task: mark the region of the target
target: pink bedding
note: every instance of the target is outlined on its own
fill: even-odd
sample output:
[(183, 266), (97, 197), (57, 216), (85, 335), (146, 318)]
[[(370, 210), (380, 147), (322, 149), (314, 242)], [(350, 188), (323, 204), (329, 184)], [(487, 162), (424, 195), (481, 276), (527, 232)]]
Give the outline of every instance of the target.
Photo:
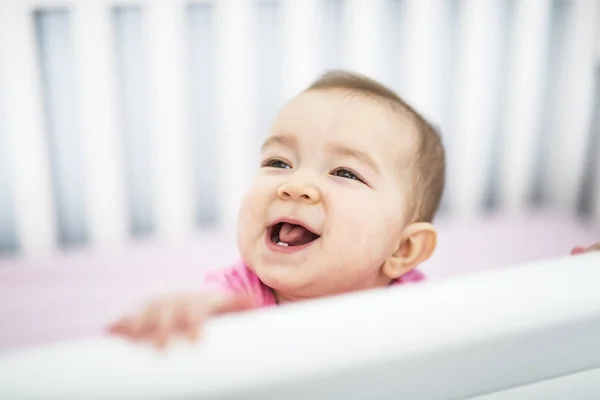
[[(0, 353), (24, 346), (99, 334), (108, 321), (138, 306), (157, 293), (173, 290), (195, 288), (205, 270), (225, 266), (237, 258), (234, 235), (222, 233), (198, 237), (172, 245), (165, 244), (139, 243), (122, 250), (101, 253), (71, 252), (56, 256), (36, 259), (10, 258), (0, 259)], [(600, 240), (600, 226), (593, 226), (553, 213), (542, 212), (508, 218), (494, 216), (469, 223), (454, 223), (449, 220), (439, 222), (440, 237), (438, 252), (422, 269), (430, 279), (441, 279), (488, 268), (497, 268), (505, 265), (567, 255), (573, 246)]]

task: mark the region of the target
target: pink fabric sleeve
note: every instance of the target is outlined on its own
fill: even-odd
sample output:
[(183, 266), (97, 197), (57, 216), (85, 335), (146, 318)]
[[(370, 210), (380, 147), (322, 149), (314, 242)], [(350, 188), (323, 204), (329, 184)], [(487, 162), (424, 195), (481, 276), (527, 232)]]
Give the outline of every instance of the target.
[(220, 292), (246, 294), (254, 298), (258, 307), (262, 307), (276, 305), (276, 301), (272, 290), (261, 282), (256, 274), (248, 268), (244, 261), (240, 261), (231, 267), (223, 270), (212, 271), (205, 276), (204, 281), (203, 289), (209, 291), (215, 291)]
[(421, 281), (426, 280), (426, 276), (420, 271), (416, 270), (411, 270), (411, 271), (405, 274), (401, 277), (393, 282), (393, 285), (396, 285), (408, 283), (416, 283)]

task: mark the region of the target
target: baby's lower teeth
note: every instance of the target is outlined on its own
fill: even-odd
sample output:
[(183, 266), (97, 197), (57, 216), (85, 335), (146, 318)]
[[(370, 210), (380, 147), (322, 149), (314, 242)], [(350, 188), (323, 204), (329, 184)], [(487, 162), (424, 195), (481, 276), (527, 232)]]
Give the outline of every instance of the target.
[(289, 246), (289, 244), (281, 241), (280, 240), (277, 244), (280, 246)]

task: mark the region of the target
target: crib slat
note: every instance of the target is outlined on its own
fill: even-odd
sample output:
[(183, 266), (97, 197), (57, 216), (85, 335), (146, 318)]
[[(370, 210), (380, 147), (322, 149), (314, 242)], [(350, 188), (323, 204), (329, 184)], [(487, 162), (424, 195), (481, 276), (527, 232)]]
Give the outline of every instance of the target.
[(551, 201), (562, 208), (575, 212), (582, 185), (586, 151), (588, 146), (593, 103), (594, 75), (597, 59), (595, 53), (595, 43), (600, 3), (596, 1), (579, 1), (569, 3), (564, 28), (563, 47), (559, 60), (556, 82), (556, 94), (551, 117), (551, 139), (544, 168), (546, 173), (545, 184)]
[(82, 130), (86, 176), (85, 183), (88, 225), (92, 245), (102, 247), (124, 243), (126, 237), (127, 223), (123, 177), (124, 173), (121, 144), (115, 107), (115, 65), (109, 8), (101, 3), (93, 2), (79, 2), (74, 9), (73, 19), (74, 41), (79, 92), (80, 121)]
[[(254, 74), (252, 78), (252, 93), (261, 93), (253, 99), (255, 117), (257, 121), (255, 143), (261, 143), (269, 133), (273, 120), (283, 100), (283, 55), (284, 25), (283, 2), (263, 1), (253, 3), (251, 18), (251, 28), (254, 33), (254, 42), (253, 51), (255, 63), (253, 67)], [(252, 151), (252, 164), (259, 165), (259, 155), (258, 151)]]
[(476, 215), (481, 210), (490, 169), (489, 160), (489, 149), (495, 121), (496, 104), (495, 100), (498, 90), (496, 86), (500, 60), (498, 59), (501, 33), (502, 2), (498, 0), (485, 1), (469, 0), (461, 3), (461, 12), (458, 36), (458, 52), (457, 79), (454, 96), (456, 107), (454, 127), (452, 134), (452, 151), (449, 155), (448, 194), (449, 207), (456, 216), (466, 218)]
[(40, 78), (36, 53), (34, 22), (31, 10), (18, 2), (4, 2), (0, 7), (0, 68), (2, 87), (5, 94), (7, 108), (5, 112), (11, 177), (18, 238), (23, 253), (40, 254), (54, 251), (56, 247), (56, 230), (47, 142), (44, 131)]
[[(410, 0), (405, 3), (401, 38), (405, 39), (402, 46), (405, 63), (404, 73), (406, 74), (405, 95), (407, 101), (435, 123), (439, 124), (442, 117), (443, 83), (444, 72), (442, 68), (446, 66), (444, 56), (444, 32), (446, 25), (447, 2), (441, 2), (433, 0)], [(445, 74), (447, 80), (449, 74)]]
[(546, 56), (550, 31), (551, 0), (540, 0), (533, 2), (515, 2), (514, 26), (510, 36), (509, 51), (508, 94), (506, 100), (505, 126), (503, 131), (504, 139), (502, 151), (499, 193), (503, 209), (510, 212), (517, 212), (527, 205), (532, 189), (536, 155), (536, 148), (539, 144), (541, 115), (545, 80), (545, 72), (548, 68)]
[(382, 21), (384, 20), (385, 4), (384, 0), (372, 0), (367, 2), (362, 0), (349, 0), (343, 4), (346, 17), (343, 22), (344, 38), (344, 44), (346, 63), (351, 70), (362, 73), (379, 80), (383, 80), (384, 65), (384, 48), (385, 32), (382, 25)]
[[(596, 41), (596, 49), (595, 53), (596, 61), (596, 70), (595, 74), (596, 84), (596, 108), (594, 112), (596, 124), (596, 130), (594, 134), (598, 135), (596, 143), (596, 154), (600, 154), (600, 112), (599, 108), (600, 100), (600, 27), (600, 14), (597, 14), (596, 23), (596, 31), (595, 35)], [(596, 158), (593, 163), (596, 169), (594, 175), (595, 179), (594, 186), (594, 191), (592, 194), (593, 203), (591, 209), (593, 220), (600, 225), (600, 158)]]
[(156, 158), (155, 168), (156, 188), (155, 196), (156, 206), (156, 222), (158, 235), (166, 237), (178, 237), (187, 233), (192, 229), (194, 220), (192, 179), (191, 140), (189, 128), (189, 111), (184, 82), (187, 78), (183, 48), (184, 33), (181, 29), (185, 26), (183, 16), (184, 7), (181, 1), (165, 0), (157, 0), (148, 3), (145, 18), (145, 31), (148, 35), (148, 53), (150, 69), (151, 99), (151, 116), (155, 138), (154, 154)]
[(219, 190), (220, 212), (224, 226), (228, 229), (234, 227), (240, 203), (246, 186), (258, 167), (250, 162), (252, 152), (258, 151), (259, 144), (256, 140), (254, 115), (251, 89), (254, 63), (252, 59), (253, 32), (251, 28), (250, 7), (252, 3), (244, 0), (220, 0), (217, 5), (218, 69), (219, 73), (218, 86), (219, 95), (218, 136), (220, 186)]
[(288, 99), (307, 87), (316, 78), (319, 71), (316, 62), (318, 43), (316, 27), (319, 23), (318, 14), (318, 0), (307, 0), (303, 1), (291, 0), (285, 0), (283, 7), (283, 16), (284, 42), (282, 47), (284, 52), (283, 63), (283, 83), (284, 97)]

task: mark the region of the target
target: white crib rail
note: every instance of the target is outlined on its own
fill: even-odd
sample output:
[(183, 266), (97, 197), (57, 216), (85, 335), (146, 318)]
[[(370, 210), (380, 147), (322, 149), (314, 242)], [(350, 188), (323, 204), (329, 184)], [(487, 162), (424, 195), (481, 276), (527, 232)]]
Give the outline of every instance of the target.
[[(593, 183), (595, 189), (592, 195), (595, 200), (592, 205), (592, 215), (595, 222), (600, 224), (600, 156), (595, 161), (595, 179)], [(596, 88), (600, 87), (600, 28), (598, 28), (595, 35), (596, 51), (596, 62), (595, 60), (596, 67), (595, 71), (596, 77)], [(596, 113), (596, 129), (600, 131), (600, 117)], [(596, 143), (595, 154), (600, 154), (600, 139)], [(600, 103), (600, 94), (596, 93), (596, 108)], [(599, 131), (595, 131), (596, 135), (600, 135)]]
[(124, 181), (125, 174), (122, 143), (117, 116), (116, 87), (116, 62), (113, 49), (114, 36), (111, 30), (111, 10), (102, 3), (92, 2), (79, 2), (73, 8), (73, 37), (75, 45), (76, 75), (79, 85), (79, 116), (84, 145), (84, 154), (86, 177), (85, 181), (87, 209), (87, 218), (91, 241), (98, 247), (109, 246), (126, 242), (128, 233)]
[(451, 77), (452, 70), (448, 52), (444, 48), (446, 43), (442, 39), (449, 33), (448, 3), (431, 0), (411, 0), (405, 2), (402, 31), (401, 35), (403, 60), (408, 60), (403, 71), (408, 77), (403, 94), (411, 99), (411, 105), (424, 113), (427, 118), (439, 125), (446, 126), (445, 115), (442, 108), (444, 99), (444, 77)]
[(502, 206), (511, 212), (518, 212), (526, 207), (533, 189), (535, 164), (537, 154), (536, 150), (542, 134), (539, 129), (542, 116), (545, 84), (548, 77), (547, 68), (549, 37), (551, 25), (551, 0), (541, 0), (536, 2), (515, 1), (514, 24), (509, 41), (508, 87), (504, 108), (505, 112), (504, 138), (500, 163), (500, 199)]
[[(591, 254), (504, 269), (441, 282), (416, 285), (399, 290), (382, 289), (215, 320), (205, 328), (201, 345), (177, 344), (166, 354), (115, 339), (99, 338), (30, 349), (0, 357), (0, 397), (9, 399), (86, 398), (92, 395), (107, 399), (162, 398), (252, 398), (293, 399), (307, 398), (454, 399), (500, 391), (496, 398), (515, 399), (515, 389), (503, 396), (501, 391), (527, 384), (553, 387), (552, 380), (578, 380), (576, 373), (595, 369), (596, 377), (600, 368), (600, 295), (598, 290), (600, 254)], [(600, 386), (572, 386), (559, 398), (594, 398), (600, 394)]]
[[(550, 197), (563, 207), (570, 209), (576, 208), (583, 181), (582, 179), (586, 150), (589, 145), (589, 139), (595, 83), (594, 82), (596, 67), (595, 41), (598, 37), (600, 8), (600, 1), (575, 1), (568, 10), (564, 23), (565, 35), (563, 44), (564, 51), (559, 61), (554, 105), (552, 116), (552, 139), (545, 168), (547, 185)], [(598, 196), (595, 201), (600, 202)]]
[(255, 112), (251, 82), (254, 75), (254, 64), (253, 59), (250, 2), (242, 0), (224, 0), (217, 2), (217, 29), (219, 72), (218, 100), (219, 112), (218, 152), (219, 156), (219, 200), (221, 204), (220, 213), (224, 224), (234, 226), (244, 189), (253, 175), (256, 166), (250, 163), (252, 152), (257, 152), (260, 147), (251, 140), (256, 137), (254, 116)]
[(318, 33), (315, 28), (319, 23), (317, 8), (320, 0), (308, 0), (304, 1), (286, 0), (284, 4), (284, 13), (283, 36), (285, 44), (283, 58), (283, 84), (284, 98), (290, 98), (308, 86), (315, 78), (319, 72), (317, 59), (318, 55)]
[(450, 206), (459, 217), (467, 218), (479, 214), (486, 191), (491, 166), (489, 162), (491, 151), (491, 141), (495, 131), (495, 112), (498, 107), (497, 96), (499, 92), (499, 81), (502, 62), (502, 34), (501, 19), (504, 14), (504, 2), (498, 0), (484, 1), (470, 0), (464, 2), (459, 19), (458, 63), (457, 74), (455, 121), (450, 144), (448, 180), (449, 184), (448, 197)]
[[(105, 247), (129, 241), (126, 178), (124, 134), (115, 73), (115, 44), (111, 24), (114, 7), (134, 5), (140, 10), (148, 66), (149, 138), (152, 143), (152, 201), (156, 235), (164, 238), (185, 236), (196, 229), (198, 190), (217, 190), (218, 225), (233, 227), (240, 200), (254, 169), (259, 134), (258, 101), (261, 95), (256, 79), (262, 71), (257, 70), (255, 10), (258, 0), (135, 1), (131, 0), (13, 0), (0, 3), (0, 77), (7, 110), (3, 111), (9, 144), (11, 183), (19, 239), (23, 254), (47, 252), (57, 248), (56, 208), (49, 165), (32, 11), (58, 7), (68, 10), (73, 46), (78, 123), (83, 141), (83, 164), (86, 222), (91, 245)], [(261, 33), (281, 36), (281, 99), (286, 99), (299, 91), (320, 73), (323, 66), (356, 69), (401, 89), (400, 94), (441, 127), (448, 150), (448, 211), (460, 217), (473, 217), (480, 213), (489, 188), (493, 162), (498, 162), (500, 207), (514, 212), (529, 206), (540, 145), (544, 135), (543, 182), (547, 200), (574, 212), (583, 181), (585, 157), (593, 111), (595, 73), (599, 56), (595, 46), (600, 32), (598, 0), (576, 0), (566, 6), (565, 25), (554, 37), (551, 0), (515, 2), (511, 13), (505, 0), (458, 2), (456, 11), (449, 2), (380, 0), (372, 1), (280, 0), (283, 22), (261, 27)], [(211, 173), (194, 169), (193, 132), (190, 97), (189, 47), (185, 15), (191, 3), (209, 4), (214, 12), (214, 92), (214, 126), (216, 162), (217, 188), (194, 187), (195, 173)], [(324, 62), (324, 27), (329, 27), (334, 39), (331, 58)], [(558, 55), (556, 72), (548, 69), (547, 55), (550, 45)], [(595, 184), (594, 216), (600, 221), (600, 184)], [(326, 5), (334, 5), (339, 28), (327, 21)], [(399, 21), (389, 19), (390, 10), (398, 10)], [(491, 148), (498, 135), (503, 139), (499, 149)], [(546, 79), (551, 82), (554, 92), (546, 92)], [(451, 12), (458, 12), (458, 20), (451, 24)], [(548, 132), (540, 132), (541, 126), (549, 126)], [(401, 65), (392, 60), (399, 57)]]
[(148, 37), (148, 51), (150, 71), (151, 99), (151, 118), (155, 125), (152, 127), (155, 140), (153, 155), (156, 161), (154, 171), (156, 179), (155, 196), (157, 233), (166, 237), (187, 235), (191, 232), (194, 221), (193, 193), (191, 182), (192, 165), (191, 140), (190, 136), (188, 94), (186, 87), (187, 72), (185, 65), (183, 1), (157, 0), (148, 3), (145, 15), (145, 32)]
[(46, 253), (55, 248), (56, 230), (47, 145), (45, 133), (41, 89), (36, 50), (34, 24), (30, 14), (31, 8), (20, 2), (2, 2), (0, 6), (0, 75), (0, 83), (5, 90), (6, 120), (5, 126), (9, 146), (11, 179), (18, 240), (25, 253)]
[(564, 208), (573, 209), (577, 206), (577, 198), (582, 186), (582, 176), (586, 151), (588, 146), (595, 84), (594, 77), (596, 57), (595, 52), (595, 42), (598, 30), (598, 15), (600, 15), (600, 1), (576, 1), (568, 11), (565, 22), (564, 52), (559, 62), (556, 94), (552, 117), (552, 140), (548, 155), (547, 164), (543, 167), (547, 170), (546, 181), (550, 196)]
[(346, 17), (343, 24), (344, 48), (349, 68), (358, 72), (371, 76), (378, 76), (384, 78), (386, 58), (384, 52), (386, 39), (384, 30), (380, 26), (385, 16), (385, 2), (382, 0), (373, 0), (369, 2), (365, 2), (360, 0), (348, 0), (346, 3)]

